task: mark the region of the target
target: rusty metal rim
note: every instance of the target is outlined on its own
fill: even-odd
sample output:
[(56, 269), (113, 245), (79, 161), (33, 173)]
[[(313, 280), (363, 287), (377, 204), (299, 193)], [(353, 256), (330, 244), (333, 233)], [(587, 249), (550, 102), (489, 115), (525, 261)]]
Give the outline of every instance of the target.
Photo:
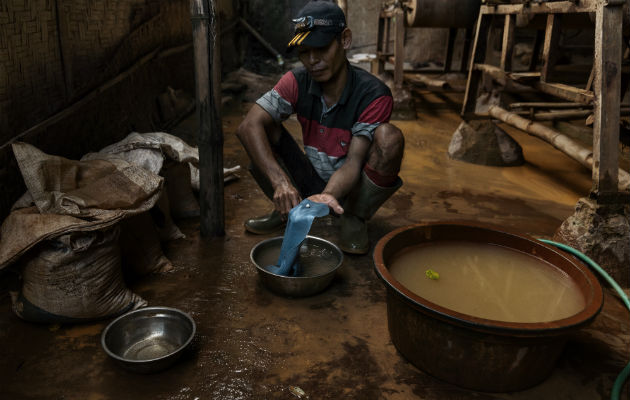
[[(399, 228), (383, 236), (376, 244), (373, 255), (374, 267), (377, 274), (384, 283), (388, 290), (392, 290), (414, 308), (423, 313), (434, 316), (446, 322), (458, 325), (464, 325), (480, 331), (513, 335), (536, 336), (560, 334), (585, 324), (594, 318), (603, 306), (603, 290), (597, 278), (589, 269), (581, 263), (575, 263), (573, 257), (551, 246), (530, 237), (499, 227), (467, 221), (449, 221), (445, 222), (419, 223)], [(395, 237), (407, 231), (422, 228), (446, 227), (444, 226), (463, 227), (488, 231), (493, 233), (511, 236), (519, 240), (527, 242), (537, 248), (543, 249), (560, 257), (581, 273), (588, 284), (591, 293), (585, 293), (586, 304), (583, 310), (572, 316), (554, 321), (534, 323), (510, 322), (493, 320), (476, 317), (454, 311), (429, 301), (417, 295), (406, 288), (391, 275), (383, 260), (383, 252), (386, 245)]]

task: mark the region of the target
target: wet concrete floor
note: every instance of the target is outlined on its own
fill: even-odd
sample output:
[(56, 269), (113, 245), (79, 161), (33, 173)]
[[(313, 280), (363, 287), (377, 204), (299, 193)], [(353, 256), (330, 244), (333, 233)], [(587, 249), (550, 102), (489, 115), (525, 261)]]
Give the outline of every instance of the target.
[[(0, 297), (0, 399), (161, 399), (182, 400), (205, 399), (409, 399), (444, 400), (475, 399), (555, 399), (578, 400), (608, 399), (615, 376), (628, 361), (630, 350), (630, 315), (610, 292), (606, 293), (604, 309), (591, 325), (573, 334), (552, 375), (538, 386), (517, 393), (490, 393), (469, 391), (438, 380), (415, 368), (398, 353), (388, 335), (385, 289), (374, 272), (371, 256), (346, 256), (342, 269), (326, 292), (307, 298), (291, 299), (275, 295), (261, 285), (248, 253), (257, 242), (275, 235), (258, 236), (245, 233), (242, 223), (246, 218), (267, 212), (271, 205), (245, 171), (238, 180), (225, 186), (225, 237), (210, 239), (200, 239), (198, 222), (192, 219), (178, 224), (187, 237), (167, 244), (164, 251), (176, 267), (171, 272), (152, 275), (130, 287), (151, 304), (180, 308), (195, 318), (198, 329), (192, 348), (172, 367), (158, 374), (138, 375), (119, 368), (100, 348), (100, 335), (108, 321), (74, 326), (39, 325), (24, 322), (11, 313), (9, 296)], [(466, 220), (493, 224), (538, 237), (550, 238), (562, 221), (571, 214), (578, 198), (589, 194), (591, 173), (542, 141), (513, 130), (508, 130), (523, 147), (527, 163), (521, 167), (502, 168), (478, 166), (450, 160), (445, 150), (460, 121), (456, 111), (462, 96), (417, 93), (418, 121), (393, 121), (406, 133), (406, 153), (401, 173), (405, 185), (380, 209), (369, 225), (372, 244), (392, 229), (421, 221)], [(224, 166), (248, 165), (248, 158), (233, 134), (248, 106), (227, 112), (223, 121), (225, 141)], [(328, 216), (316, 222), (311, 233), (335, 241), (337, 229), (337, 219)], [(191, 118), (173, 131), (185, 137), (195, 130)], [(295, 134), (300, 129), (294, 119), (286, 123)], [(628, 384), (621, 398), (628, 398)]]

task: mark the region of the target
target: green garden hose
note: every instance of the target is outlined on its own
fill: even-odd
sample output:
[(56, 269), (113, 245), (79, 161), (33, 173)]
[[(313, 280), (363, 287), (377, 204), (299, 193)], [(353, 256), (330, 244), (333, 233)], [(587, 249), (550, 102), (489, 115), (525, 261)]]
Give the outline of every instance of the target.
[[(544, 239), (537, 239), (540, 241), (559, 248), (577, 257), (596, 271), (609, 283), (618, 294), (625, 305), (630, 312), (630, 301), (625, 293), (617, 283), (610, 276), (607, 272), (603, 270), (600, 266), (587, 256), (575, 249), (564, 244)], [(623, 385), (630, 375), (630, 361), (620, 373), (614, 382), (611, 394), (611, 400), (619, 400)]]

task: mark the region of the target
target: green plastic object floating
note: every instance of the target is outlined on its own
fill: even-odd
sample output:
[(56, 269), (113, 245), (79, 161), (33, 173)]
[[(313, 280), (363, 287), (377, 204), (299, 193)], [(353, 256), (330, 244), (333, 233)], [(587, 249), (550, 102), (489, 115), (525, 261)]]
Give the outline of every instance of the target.
[(440, 276), (437, 272), (431, 269), (427, 269), (425, 273), (428, 278), (432, 280), (438, 280)]

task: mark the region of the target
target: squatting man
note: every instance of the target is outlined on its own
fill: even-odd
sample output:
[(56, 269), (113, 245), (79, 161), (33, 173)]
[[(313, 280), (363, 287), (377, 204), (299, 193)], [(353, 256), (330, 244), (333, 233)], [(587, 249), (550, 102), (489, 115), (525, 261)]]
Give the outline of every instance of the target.
[[(393, 100), (391, 92), (387, 86), (371, 74), (348, 63), (346, 52), (352, 44), (352, 31), (347, 27), (344, 12), (334, 2), (312, 1), (304, 6), (293, 21), (295, 25), (294, 36), (288, 44), (289, 49), (296, 49), (298, 57), (303, 65), (284, 74), (274, 87), (262, 96), (250, 110), (237, 130), (237, 134), (252, 162), (251, 173), (265, 194), (273, 201), (274, 209), (270, 214), (246, 220), (245, 227), (249, 232), (260, 234), (270, 233), (282, 227), (290, 210), (305, 198), (328, 205), (333, 212), (340, 215), (341, 233), (337, 244), (345, 253), (364, 254), (369, 250), (367, 221), (403, 183), (398, 176), (404, 149), (404, 137), (399, 129), (388, 122), (392, 113)], [(302, 129), (304, 152), (281, 123), (295, 113)]]

